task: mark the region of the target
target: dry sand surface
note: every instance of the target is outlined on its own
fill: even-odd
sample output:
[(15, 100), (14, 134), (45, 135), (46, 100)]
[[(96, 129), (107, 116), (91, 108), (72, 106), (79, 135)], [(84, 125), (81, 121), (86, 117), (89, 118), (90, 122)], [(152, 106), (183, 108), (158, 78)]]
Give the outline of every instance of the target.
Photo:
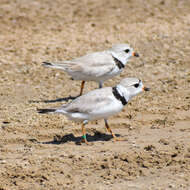
[[(190, 0), (88, 0), (70, 0), (0, 0), (0, 7), (0, 143), (0, 190), (57, 190), (70, 189), (110, 190), (114, 189), (123, 190), (164, 190), (168, 189), (185, 190), (190, 190)], [(114, 142), (109, 133), (106, 132), (103, 121), (93, 122), (87, 125), (88, 139), (94, 146), (80, 145), (75, 145), (81, 138), (81, 125), (68, 121), (66, 117), (58, 115), (40, 115), (36, 112), (36, 108), (47, 108), (61, 105), (66, 102), (61, 98), (78, 95), (81, 81), (72, 81), (66, 73), (42, 67), (40, 62), (71, 59), (90, 52), (103, 50), (116, 43), (129, 43), (140, 54), (140, 58), (132, 58), (121, 75), (105, 82), (104, 86), (115, 86), (122, 78), (132, 76), (142, 79), (145, 85), (151, 87), (151, 92), (143, 93), (131, 101), (122, 112), (109, 119), (110, 126), (115, 133), (127, 140), (123, 142)], [(85, 92), (95, 89), (98, 85), (93, 82), (87, 82)]]

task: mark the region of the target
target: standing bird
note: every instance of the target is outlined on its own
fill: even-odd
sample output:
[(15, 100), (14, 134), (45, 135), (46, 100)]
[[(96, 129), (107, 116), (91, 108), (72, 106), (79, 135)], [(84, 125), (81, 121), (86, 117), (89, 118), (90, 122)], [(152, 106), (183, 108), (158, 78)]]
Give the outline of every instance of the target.
[(64, 70), (66, 72), (75, 80), (82, 80), (81, 86), (80, 95), (82, 95), (85, 82), (86, 81), (94, 81), (99, 83), (99, 88), (102, 88), (102, 85), (104, 81), (109, 79), (121, 73), (130, 57), (133, 56), (139, 57), (139, 54), (134, 52), (132, 48), (127, 44), (119, 44), (115, 45), (111, 48), (107, 50), (100, 52), (96, 52), (89, 54), (83, 56), (78, 58), (67, 61), (56, 62), (54, 63), (47, 62), (43, 62), (42, 66), (58, 69)]
[(48, 113), (58, 113), (62, 114), (66, 116), (73, 121), (82, 122), (83, 141), (87, 144), (85, 125), (90, 121), (101, 119), (105, 119), (105, 125), (107, 129), (112, 135), (115, 141), (119, 140), (112, 131), (109, 126), (107, 120), (108, 117), (116, 114), (121, 111), (126, 104), (131, 100), (131, 98), (143, 91), (149, 91), (149, 88), (144, 87), (141, 80), (134, 78), (124, 78), (119, 84), (114, 87), (107, 87), (99, 89), (96, 89), (85, 94), (77, 98), (70, 103), (63, 105), (62, 107), (49, 109), (38, 109), (38, 112), (43, 114)]

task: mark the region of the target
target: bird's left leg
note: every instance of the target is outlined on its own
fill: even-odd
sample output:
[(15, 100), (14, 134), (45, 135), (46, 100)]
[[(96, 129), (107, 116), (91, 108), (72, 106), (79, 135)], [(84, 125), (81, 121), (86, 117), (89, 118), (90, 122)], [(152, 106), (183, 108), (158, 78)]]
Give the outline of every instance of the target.
[(85, 81), (82, 81), (81, 86), (81, 88), (79, 96), (81, 96), (82, 95), (85, 83)]
[(118, 139), (112, 131), (108, 124), (107, 119), (104, 119), (106, 128), (108, 131), (109, 132), (111, 133), (114, 139), (114, 141), (123, 141), (125, 139), (119, 138)]

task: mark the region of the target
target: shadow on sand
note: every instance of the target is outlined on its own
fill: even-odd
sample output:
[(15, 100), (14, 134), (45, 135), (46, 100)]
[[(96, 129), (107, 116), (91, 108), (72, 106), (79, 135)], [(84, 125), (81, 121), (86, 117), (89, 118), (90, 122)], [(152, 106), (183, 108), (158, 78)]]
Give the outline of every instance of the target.
[(64, 102), (62, 101), (68, 102), (69, 100), (73, 100), (77, 98), (78, 97), (80, 96), (69, 96), (64, 98), (59, 98), (51, 100), (29, 100), (29, 103), (51, 103), (60, 102)]
[[(63, 136), (57, 135), (53, 137), (55, 138), (51, 141), (44, 142), (40, 142), (35, 139), (30, 139), (31, 142), (43, 144), (54, 144), (58, 145), (59, 144), (63, 144), (69, 142), (75, 142), (76, 145), (81, 145), (81, 143), (82, 137), (76, 137), (71, 133)], [(103, 133), (96, 131), (94, 135), (87, 134), (87, 138), (88, 142), (103, 141), (108, 141), (113, 138), (112, 135)], [(118, 137), (121, 135), (117, 134), (115, 135)]]

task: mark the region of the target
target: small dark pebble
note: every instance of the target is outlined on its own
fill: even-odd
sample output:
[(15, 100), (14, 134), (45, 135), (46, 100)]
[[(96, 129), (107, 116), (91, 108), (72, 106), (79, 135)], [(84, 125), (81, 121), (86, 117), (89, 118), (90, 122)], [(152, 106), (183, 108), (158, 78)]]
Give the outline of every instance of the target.
[(10, 122), (6, 121), (1, 122), (4, 124), (10, 124)]

